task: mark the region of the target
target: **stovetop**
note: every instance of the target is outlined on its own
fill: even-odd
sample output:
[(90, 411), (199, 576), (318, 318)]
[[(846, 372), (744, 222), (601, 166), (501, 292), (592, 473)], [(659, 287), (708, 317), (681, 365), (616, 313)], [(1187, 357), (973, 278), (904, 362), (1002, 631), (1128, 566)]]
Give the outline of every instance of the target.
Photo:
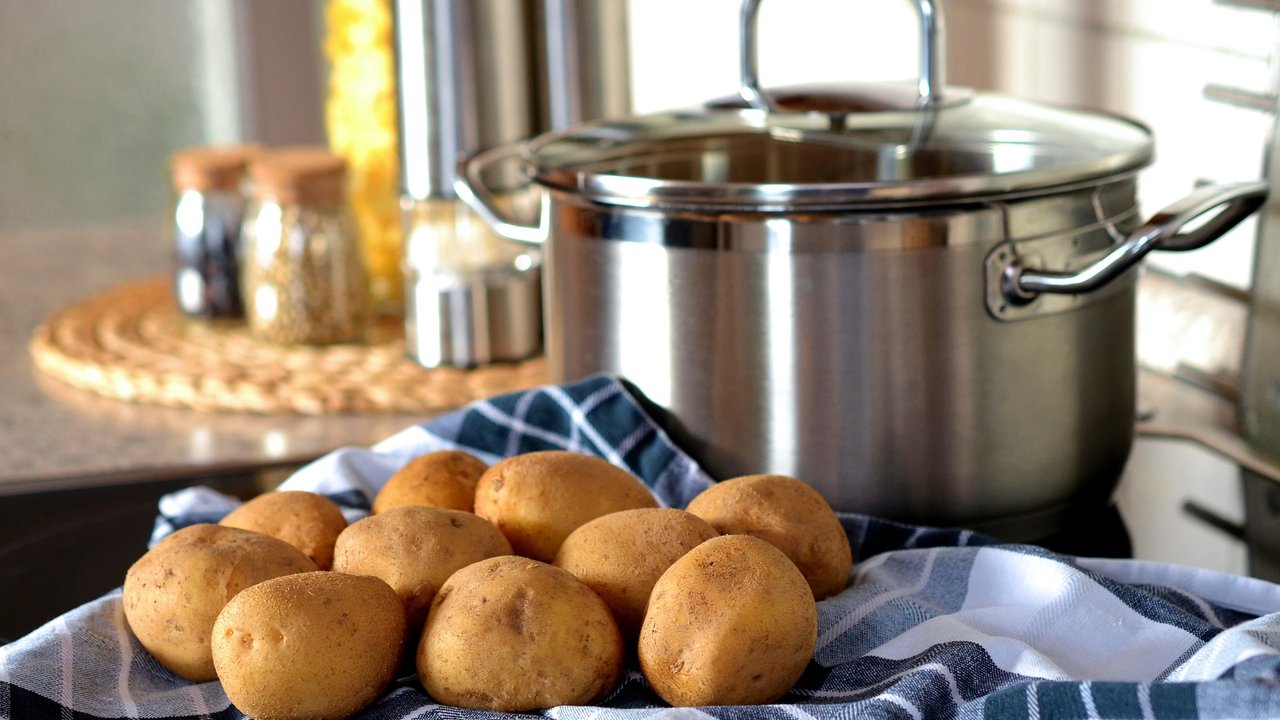
[(0, 495), (0, 589), (0, 644), (17, 639), (57, 616), (120, 586), (130, 565), (145, 552), (158, 512), (158, 501), (164, 494), (201, 484), (244, 500), (275, 486), (290, 469), (271, 468), (183, 476), (165, 480), (114, 482), (99, 479), (93, 486), (13, 495)]
[(1280, 582), (1280, 482), (1244, 467), (1223, 456), (1187, 440), (1140, 438), (1134, 447), (1127, 469), (1114, 497), (1132, 542), (1132, 557), (1176, 563)]

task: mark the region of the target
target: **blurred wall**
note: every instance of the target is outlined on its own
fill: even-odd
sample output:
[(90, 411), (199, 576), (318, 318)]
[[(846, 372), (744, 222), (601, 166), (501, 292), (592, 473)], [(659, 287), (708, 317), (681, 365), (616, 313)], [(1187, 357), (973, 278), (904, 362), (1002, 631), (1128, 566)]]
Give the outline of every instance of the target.
[(186, 145), (254, 140), (274, 144), (323, 141), (321, 32), (323, 3), (306, 0), (112, 0), (106, 3), (77, 0), (6, 0), (0, 4), (0, 229), (107, 221), (163, 215), (169, 202), (168, 155)]

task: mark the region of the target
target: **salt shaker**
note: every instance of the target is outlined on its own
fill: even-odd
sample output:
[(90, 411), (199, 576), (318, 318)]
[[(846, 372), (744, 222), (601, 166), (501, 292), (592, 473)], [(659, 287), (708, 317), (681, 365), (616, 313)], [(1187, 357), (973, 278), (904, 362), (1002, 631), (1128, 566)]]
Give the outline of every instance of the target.
[(246, 314), (250, 331), (257, 337), (279, 343), (323, 344), (356, 341), (362, 337), (368, 313), (367, 279), (358, 238), (345, 197), (346, 161), (323, 147), (301, 147), (276, 150), (262, 155), (249, 166), (254, 195), (243, 227), (245, 246), (243, 280)]
[(247, 165), (262, 149), (256, 145), (186, 148), (171, 156), (170, 168), (175, 200), (173, 208), (174, 256), (173, 292), (178, 306), (186, 315), (207, 318), (238, 319), (244, 316), (240, 284), (240, 242), (246, 199), (242, 188)]
[(540, 260), (537, 250), (500, 238), (459, 200), (429, 199), (408, 205), (405, 266), (405, 337), (408, 356), (425, 367), (451, 366), (470, 367), (496, 362), (522, 360), (537, 353), (542, 345)]

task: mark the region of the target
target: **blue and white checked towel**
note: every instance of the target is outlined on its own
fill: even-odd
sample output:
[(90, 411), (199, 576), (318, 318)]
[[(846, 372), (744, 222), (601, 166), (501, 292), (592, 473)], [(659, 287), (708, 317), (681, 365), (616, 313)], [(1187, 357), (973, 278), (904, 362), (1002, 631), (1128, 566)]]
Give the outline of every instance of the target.
[[(615, 720), (652, 717), (733, 719), (890, 717), (897, 718), (1280, 718), (1280, 613), (1280, 586), (1252, 579), (1164, 564), (1065, 557), (1032, 546), (999, 544), (970, 532), (917, 528), (852, 514), (841, 516), (855, 549), (855, 580), (844, 593), (819, 603), (819, 640), (814, 659), (796, 688), (774, 706), (667, 709), (633, 669), (601, 707), (556, 707), (542, 713), (550, 718)], [(352, 520), (365, 515), (372, 496), (389, 475), (411, 457), (432, 449), (462, 447), (491, 462), (519, 452), (558, 448), (598, 454), (642, 477), (665, 505), (681, 507), (709, 483), (707, 476), (658, 429), (620, 382), (608, 377), (495, 398), (405, 430), (369, 449), (342, 448), (301, 469), (284, 487), (317, 491), (339, 502)], [(127, 632), (117, 590), (0, 649), (0, 718), (240, 718), (216, 682), (191, 685), (157, 664)], [(361, 718), (495, 718), (501, 716), (435, 705), (412, 675), (401, 678)], [(165, 497), (156, 529), (156, 539), (178, 527), (219, 518), (237, 502), (200, 487)]]

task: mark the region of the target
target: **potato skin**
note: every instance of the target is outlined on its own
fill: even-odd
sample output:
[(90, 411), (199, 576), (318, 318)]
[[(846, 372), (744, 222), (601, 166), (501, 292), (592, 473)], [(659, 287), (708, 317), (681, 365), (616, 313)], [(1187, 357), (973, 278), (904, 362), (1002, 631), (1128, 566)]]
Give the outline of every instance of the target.
[(495, 525), (508, 538), (517, 554), (548, 563), (552, 562), (562, 542), (573, 530), (592, 519), (621, 510), (657, 506), (657, 501), (637, 477), (599, 457), (564, 451), (540, 451), (509, 457), (490, 467), (479, 480), (475, 498), (475, 513)]
[(686, 509), (705, 520), (722, 534), (741, 534), (754, 536), (770, 542), (795, 563), (810, 585), (814, 598), (820, 600), (841, 592), (848, 584), (852, 569), (852, 554), (848, 537), (831, 507), (815, 489), (800, 480), (782, 475), (749, 475), (722, 481), (702, 492), (691, 501)]
[(328, 720), (348, 717), (375, 701), (391, 682), (400, 659), (405, 631), (404, 611), (397, 596), (384, 582), (376, 578), (321, 571), (283, 577), (261, 583), (236, 596), (219, 615), (212, 631), (213, 656), (219, 679), (233, 705), (256, 720)]
[(217, 679), (210, 646), (210, 634), (220, 610), (242, 590), (278, 576), (317, 570), (316, 565), (301, 551), (286, 542), (256, 532), (210, 524), (200, 524), (181, 529), (163, 539), (131, 566), (126, 575), (123, 591), (123, 606), (126, 620), (138, 640), (156, 659), (176, 674), (190, 681), (201, 682)]
[(671, 508), (640, 508), (608, 514), (587, 522), (572, 532), (559, 549), (554, 564), (568, 571), (597, 593), (611, 609), (626, 643), (633, 645), (638, 637), (651, 591), (659, 578), (676, 560), (703, 542), (719, 535), (709, 524), (691, 513)]
[(433, 602), (416, 656), (418, 675), (426, 691), (439, 702), (461, 707), (517, 712), (566, 705), (589, 704), (606, 696), (619, 682), (623, 664), (623, 645), (615, 623), (605, 603), (568, 572), (541, 562), (514, 556), (491, 558), (461, 569), (446, 581)]
[(373, 515), (404, 505), (419, 505), (472, 512), (476, 487), (480, 477), (489, 468), (483, 461), (466, 452), (457, 450), (444, 450), (425, 453), (415, 458), (390, 477), (378, 493), (372, 505)]
[(233, 510), (220, 521), (220, 525), (254, 531), (280, 539), (297, 547), (309, 556), (321, 570), (328, 570), (332, 564), (334, 541), (348, 524), (340, 508), (332, 501), (318, 494), (305, 491), (270, 491), (254, 497)]
[(806, 581), (789, 559), (770, 543), (747, 535), (726, 535), (706, 541), (677, 560), (655, 585), (640, 635), (638, 653), (642, 673), (656, 693), (673, 706), (736, 705), (769, 703), (778, 699), (795, 685), (811, 658), (817, 641), (817, 607)]
[(414, 634), (421, 629), (434, 596), (449, 576), (461, 568), (484, 559), (513, 553), (510, 544), (492, 524), (469, 512), (406, 504), (352, 523), (337, 539), (333, 569), (340, 572), (378, 577), (388, 584), (398, 595), (406, 608), (408, 626)]

